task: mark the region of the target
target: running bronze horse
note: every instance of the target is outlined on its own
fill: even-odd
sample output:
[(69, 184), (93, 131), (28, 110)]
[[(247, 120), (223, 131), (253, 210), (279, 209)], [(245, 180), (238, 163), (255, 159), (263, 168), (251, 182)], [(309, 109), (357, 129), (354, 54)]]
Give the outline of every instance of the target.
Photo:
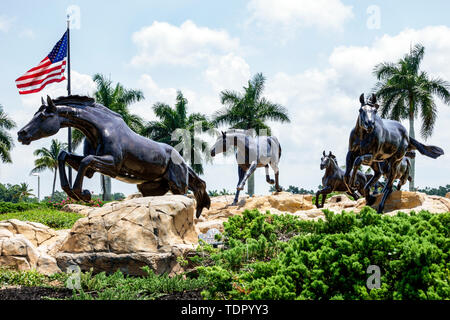
[[(128, 183), (136, 184), (139, 191), (145, 196), (161, 196), (170, 190), (174, 194), (186, 194), (188, 190), (193, 191), (197, 203), (196, 216), (200, 216), (202, 209), (210, 207), (210, 199), (206, 191), (206, 185), (186, 163), (179, 153), (169, 145), (148, 139), (137, 134), (128, 127), (120, 115), (97, 103), (92, 98), (73, 95), (74, 96), (61, 97), (54, 100), (47, 96), (47, 105), (42, 98), (42, 104), (29, 123), (18, 132), (18, 140), (23, 144), (27, 145), (36, 140), (54, 135), (63, 127), (74, 127), (81, 131), (86, 137), (84, 144), (84, 156), (79, 156), (62, 150), (58, 157), (58, 162), (61, 186), (68, 196), (76, 200), (89, 201), (91, 197), (89, 190), (82, 190), (84, 176), (91, 178), (95, 171)], [(69, 185), (65, 170), (66, 163), (78, 171), (73, 187)]]
[[(355, 190), (351, 189), (349, 190), (346, 185), (344, 181), (344, 171), (339, 167), (335, 156), (330, 151), (327, 156), (324, 150), (322, 159), (321, 157), (321, 162), (320, 169), (325, 171), (324, 175), (322, 179), (322, 184), (323, 188), (317, 191), (316, 196), (315, 204), (317, 208), (323, 208), (326, 198), (328, 194), (334, 191), (340, 192), (344, 192), (351, 196), (357, 201), (359, 197)], [(364, 188), (367, 181), (367, 176), (359, 170), (358, 171), (356, 177), (356, 189), (362, 196), (364, 193)], [(322, 200), (319, 206), (319, 195), (322, 195)]]
[[(376, 97), (373, 93), (371, 97), (366, 103), (363, 93), (360, 97), (360, 104), (359, 115), (355, 126), (351, 132), (349, 140), (349, 146), (346, 161), (345, 181), (349, 187), (354, 186), (356, 178), (356, 170), (361, 164), (370, 166), (374, 171), (374, 175), (367, 183), (365, 187), (365, 197), (368, 205), (372, 205), (376, 199), (370, 192), (371, 187), (378, 181), (382, 174), (387, 175), (387, 181), (382, 191), (383, 195), (377, 211), (382, 214), (384, 208), (385, 202), (392, 191), (392, 187), (395, 179), (396, 169), (408, 151), (418, 150), (421, 154), (435, 159), (445, 153), (440, 147), (425, 145), (410, 137), (406, 129), (400, 122), (391, 120), (383, 119), (376, 114), (379, 107), (377, 103)], [(385, 171), (380, 166), (384, 161)]]

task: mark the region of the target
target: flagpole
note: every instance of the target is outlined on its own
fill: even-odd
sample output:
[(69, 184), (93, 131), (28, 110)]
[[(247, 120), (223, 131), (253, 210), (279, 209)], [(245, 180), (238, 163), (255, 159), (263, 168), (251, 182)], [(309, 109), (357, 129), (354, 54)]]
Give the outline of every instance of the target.
[[(68, 78), (67, 89), (68, 95), (71, 95), (71, 81), (70, 54), (70, 17), (71, 16), (67, 15), (67, 51), (68, 65), (67, 72)], [(72, 133), (70, 125), (68, 128), (68, 152), (72, 154)], [(68, 176), (68, 178), (70, 187), (72, 187), (72, 169), (69, 165)]]

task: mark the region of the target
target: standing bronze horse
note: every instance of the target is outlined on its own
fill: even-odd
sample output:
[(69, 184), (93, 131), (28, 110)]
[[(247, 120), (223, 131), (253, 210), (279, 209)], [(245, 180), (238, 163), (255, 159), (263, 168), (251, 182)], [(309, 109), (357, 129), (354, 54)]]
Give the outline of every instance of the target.
[[(83, 180), (86, 175), (90, 179), (96, 171), (128, 183), (137, 184), (138, 190), (145, 196), (161, 196), (170, 190), (174, 194), (186, 194), (188, 189), (193, 191), (196, 201), (196, 216), (199, 217), (203, 208), (210, 208), (210, 199), (206, 191), (206, 185), (186, 163), (179, 153), (169, 145), (148, 139), (137, 134), (128, 127), (120, 115), (97, 103), (91, 97), (75, 96), (60, 97), (54, 100), (47, 96), (47, 105), (42, 98), (42, 104), (29, 123), (18, 132), (18, 141), (26, 145), (36, 140), (56, 134), (63, 127), (74, 127), (81, 131), (86, 137), (84, 144), (84, 156), (79, 156), (62, 150), (58, 157), (61, 187), (72, 199), (87, 201), (91, 198), (90, 192), (82, 189)], [(65, 168), (66, 163), (78, 171), (74, 184), (70, 186), (66, 175)]]
[[(360, 104), (359, 115), (355, 125), (350, 134), (348, 151), (346, 161), (346, 165), (345, 180), (348, 186), (354, 186), (356, 178), (356, 169), (362, 164), (370, 166), (374, 171), (374, 175), (367, 183), (365, 187), (365, 196), (368, 205), (372, 205), (376, 200), (374, 196), (370, 194), (370, 188), (378, 181), (382, 174), (386, 174), (387, 180), (382, 192), (383, 196), (378, 208), (378, 213), (382, 213), (385, 205), (385, 201), (392, 191), (392, 187), (394, 182), (396, 169), (408, 151), (417, 150), (422, 154), (435, 159), (445, 153), (442, 148), (434, 146), (427, 146), (410, 137), (406, 129), (400, 122), (391, 120), (383, 119), (376, 114), (379, 107), (377, 103), (376, 97), (373, 93), (371, 97), (366, 103), (363, 93), (360, 97)], [(384, 163), (384, 170), (379, 166)]]
[[(334, 191), (340, 192), (344, 192), (351, 196), (356, 200), (360, 199), (359, 198), (358, 194), (352, 189), (349, 190), (346, 185), (344, 179), (344, 171), (339, 167), (335, 156), (330, 151), (327, 156), (324, 150), (322, 159), (321, 157), (321, 162), (320, 169), (325, 171), (324, 175), (322, 179), (322, 184), (323, 188), (317, 191), (316, 196), (315, 204), (317, 208), (323, 208), (326, 198), (328, 194)], [(364, 188), (367, 181), (366, 175), (358, 170), (356, 177), (356, 189), (362, 196), (364, 193)], [(319, 195), (322, 195), (321, 205), (319, 205)]]
[[(243, 130), (236, 129), (232, 129), (222, 133), (217, 140), (211, 150), (211, 156), (213, 157), (217, 154), (228, 151), (231, 147), (236, 149), (236, 157), (238, 164), (238, 171), (239, 179), (235, 196), (232, 205), (236, 205), (238, 201), (240, 191), (243, 190), (246, 181), (258, 167), (265, 167), (266, 175), (266, 181), (270, 184), (275, 184), (275, 188), (277, 192), (283, 191), (279, 184), (279, 169), (278, 165), (281, 157), (281, 147), (277, 138), (273, 136), (259, 136), (253, 137), (249, 135)], [(274, 170), (275, 180), (271, 179), (269, 175), (269, 166)]]

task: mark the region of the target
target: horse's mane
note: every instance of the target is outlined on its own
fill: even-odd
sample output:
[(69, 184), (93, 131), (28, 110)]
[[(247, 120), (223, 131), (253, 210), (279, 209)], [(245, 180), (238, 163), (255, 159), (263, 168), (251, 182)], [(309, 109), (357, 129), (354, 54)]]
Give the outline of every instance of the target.
[(229, 129), (224, 132), (227, 134), (228, 134), (231, 133), (229, 134), (235, 133), (246, 134), (246, 130), (242, 129), (237, 129), (231, 128), (233, 129)]
[(62, 96), (52, 100), (55, 105), (69, 105), (76, 108), (82, 106), (86, 106), (95, 108), (102, 109), (102, 111), (107, 112), (115, 116), (122, 118), (121, 115), (100, 104), (95, 102), (95, 99), (87, 96), (74, 95), (71, 95), (67, 96)]

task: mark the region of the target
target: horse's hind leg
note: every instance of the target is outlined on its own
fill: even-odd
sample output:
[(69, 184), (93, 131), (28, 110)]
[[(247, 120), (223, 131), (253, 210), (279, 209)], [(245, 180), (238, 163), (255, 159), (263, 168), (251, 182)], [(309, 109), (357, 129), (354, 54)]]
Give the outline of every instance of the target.
[(275, 174), (275, 188), (277, 192), (281, 192), (282, 190), (281, 186), (279, 184), (279, 169), (276, 163), (271, 162), (271, 166)]
[(265, 168), (266, 178), (266, 182), (270, 184), (274, 184), (276, 182), (272, 179), (270, 179), (269, 170), (269, 165), (266, 165)]

